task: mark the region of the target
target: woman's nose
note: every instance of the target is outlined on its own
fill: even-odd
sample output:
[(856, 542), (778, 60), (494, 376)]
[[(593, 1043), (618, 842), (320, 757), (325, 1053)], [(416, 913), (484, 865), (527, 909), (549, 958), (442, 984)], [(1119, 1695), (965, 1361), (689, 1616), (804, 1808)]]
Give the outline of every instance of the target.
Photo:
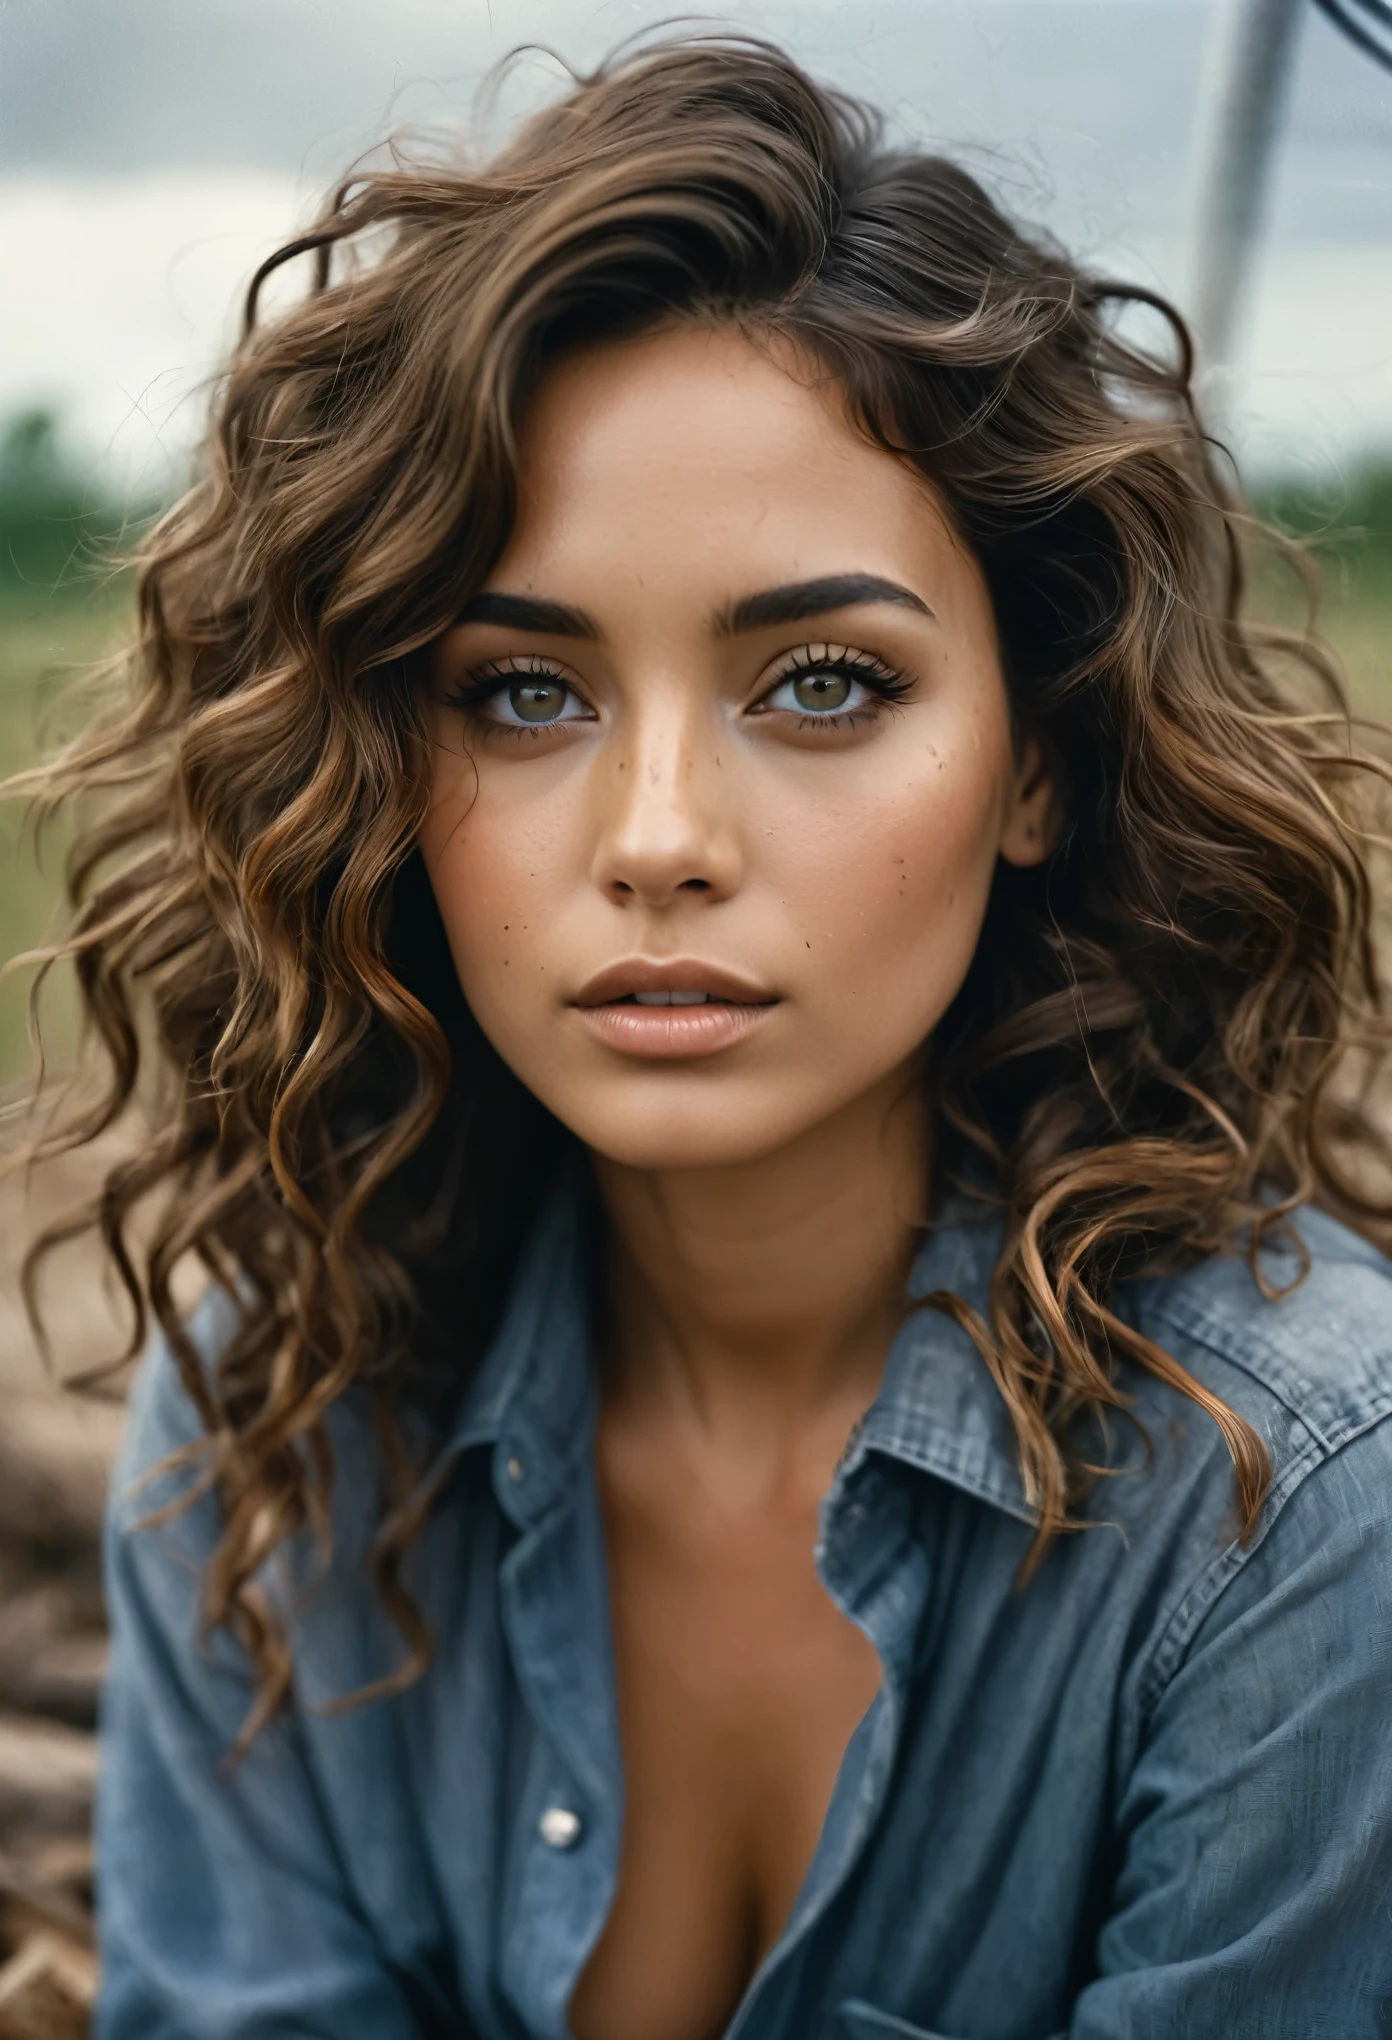
[(694, 717), (674, 712), (649, 714), (636, 723), (627, 742), (618, 741), (606, 763), (600, 795), (601, 809), (593, 875), (595, 883), (617, 904), (639, 903), (657, 909), (700, 895), (713, 902), (730, 896), (739, 886), (742, 866), (740, 847), (730, 810), (732, 791), (715, 734), (693, 727)]

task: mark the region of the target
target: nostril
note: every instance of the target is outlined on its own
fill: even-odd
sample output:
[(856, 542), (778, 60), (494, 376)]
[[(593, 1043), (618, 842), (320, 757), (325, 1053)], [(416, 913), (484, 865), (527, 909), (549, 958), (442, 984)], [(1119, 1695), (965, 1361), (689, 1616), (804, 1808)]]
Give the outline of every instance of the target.
[(681, 889), (702, 892), (706, 892), (711, 889), (709, 881), (697, 878), (692, 878), (682, 882)]

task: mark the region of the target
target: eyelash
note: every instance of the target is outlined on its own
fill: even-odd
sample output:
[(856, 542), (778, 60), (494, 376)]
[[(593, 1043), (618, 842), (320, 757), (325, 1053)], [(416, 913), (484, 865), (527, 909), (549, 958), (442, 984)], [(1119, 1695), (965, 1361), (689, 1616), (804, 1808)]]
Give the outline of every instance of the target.
[[(888, 708), (905, 700), (914, 685), (909, 675), (874, 656), (843, 647), (837, 649), (806, 646), (789, 655), (749, 713), (795, 713), (765, 709), (760, 705), (781, 687), (809, 673), (839, 675), (864, 687)], [(565, 672), (540, 655), (492, 661), (470, 672), (464, 684), (440, 698), (444, 707), (475, 714), (516, 678), (550, 679), (581, 699)], [(841, 711), (799, 713), (798, 728), (841, 732), (873, 720), (881, 709), (863, 704)], [(519, 738), (529, 735), (536, 737), (558, 724), (513, 724), (498, 722), (491, 724), (492, 732)]]
[[(790, 655), (761, 697), (761, 702), (784, 685), (808, 673), (839, 675), (863, 686), (888, 708), (899, 704), (912, 691), (912, 677), (871, 654), (859, 653), (849, 647), (807, 646)], [(798, 718), (798, 727), (834, 731), (852, 728), (875, 719), (881, 711), (879, 707), (862, 705), (837, 712), (802, 712)], [(774, 713), (756, 704), (753, 712)]]
[(489, 662), (469, 671), (460, 685), (440, 697), (442, 706), (468, 712), (481, 706), (514, 680), (521, 678), (551, 679), (574, 691), (566, 675), (540, 655), (532, 656), (515, 656)]

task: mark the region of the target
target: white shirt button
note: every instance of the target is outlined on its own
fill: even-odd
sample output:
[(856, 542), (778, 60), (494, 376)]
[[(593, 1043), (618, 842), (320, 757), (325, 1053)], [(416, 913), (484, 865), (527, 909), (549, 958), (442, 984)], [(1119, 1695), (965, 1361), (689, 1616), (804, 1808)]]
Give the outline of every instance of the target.
[(580, 1836), (582, 1828), (580, 1817), (571, 1809), (557, 1806), (546, 1808), (540, 1819), (539, 1826), (540, 1834), (547, 1845), (554, 1849), (563, 1850), (573, 1846)]

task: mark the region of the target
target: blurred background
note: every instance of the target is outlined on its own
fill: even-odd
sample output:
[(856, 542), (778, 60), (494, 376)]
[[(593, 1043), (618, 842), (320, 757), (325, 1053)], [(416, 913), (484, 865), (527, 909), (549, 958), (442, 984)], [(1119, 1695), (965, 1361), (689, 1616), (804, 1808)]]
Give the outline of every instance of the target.
[[(498, 130), (623, 38), (676, 13), (640, 0), (136, 0), (4, 0), (0, 34), (0, 775), (33, 758), (44, 711), (65, 680), (119, 640), (130, 610), (129, 581), (99, 570), (103, 544), (180, 490), (250, 271), (300, 223), (343, 168), (393, 129), (472, 123), (486, 76), (518, 44), (536, 45), (511, 68), (487, 122)], [(787, 0), (697, 17), (776, 38), (819, 75), (881, 105), (900, 137), (954, 150), (1012, 207), (1052, 231), (1091, 264), (1162, 290), (1196, 321), (1211, 412), (1258, 505), (1310, 539), (1326, 576), (1322, 622), (1363, 705), (1392, 713), (1392, 7), (1387, 0)], [(94, 1539), (117, 1414), (59, 1399), (48, 1386), (15, 1303), (14, 1256), (29, 1220), (79, 1186), (61, 1178), (0, 1188), (0, 1600), (0, 1956), (23, 1950), (0, 1975), (0, 2036), (81, 2032), (92, 1725), (102, 1650)], [(13, 802), (0, 819), (0, 957), (39, 940), (55, 908), (61, 839), (36, 863)], [(54, 1295), (59, 1367), (89, 1364), (112, 1346), (111, 1318), (93, 1267), (75, 1264)], [(0, 1096), (13, 1098), (28, 1062), (24, 970), (0, 987)], [(1287, 618), (1300, 614), (1296, 590), (1272, 584), (1260, 599)]]

